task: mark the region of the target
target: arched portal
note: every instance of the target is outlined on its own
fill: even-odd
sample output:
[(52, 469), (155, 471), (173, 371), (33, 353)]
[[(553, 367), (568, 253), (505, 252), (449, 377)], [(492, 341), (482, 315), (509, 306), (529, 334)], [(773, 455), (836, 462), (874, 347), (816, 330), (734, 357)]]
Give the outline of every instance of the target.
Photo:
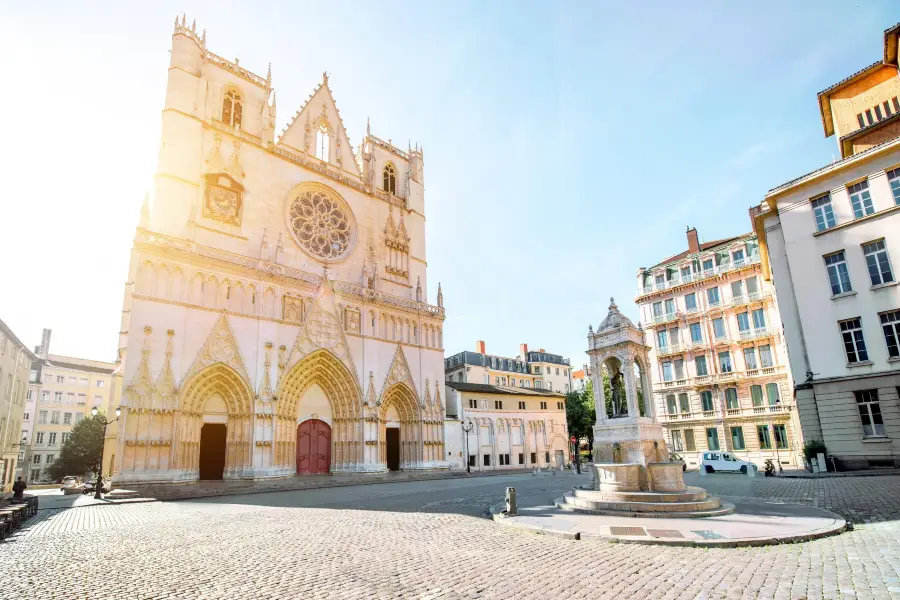
[(175, 467), (181, 471), (181, 479), (227, 479), (240, 478), (251, 465), (251, 439), (250, 420), (253, 392), (247, 383), (234, 369), (223, 363), (215, 363), (197, 373), (184, 385), (180, 399), (175, 452)]
[(383, 394), (379, 419), (379, 462), (386, 465), (389, 470), (399, 470), (416, 467), (423, 459), (422, 435), (418, 404), (412, 390), (404, 383), (396, 383)]
[(325, 422), (318, 419), (308, 419), (297, 425), (297, 448), (296, 455), (297, 467), (296, 471), (298, 475), (309, 474), (329, 474), (331, 463), (331, 427)]
[[(298, 420), (315, 419), (325, 422), (325, 418), (330, 418), (330, 437), (331, 443), (330, 472), (358, 471), (362, 464), (361, 394), (357, 381), (344, 364), (333, 354), (326, 350), (318, 350), (301, 359), (284, 377), (277, 393), (274, 461), (284, 475), (298, 472)], [(325, 398), (330, 408), (330, 416), (324, 416), (304, 404), (315, 404), (310, 398)], [(319, 390), (311, 389), (315, 385)]]

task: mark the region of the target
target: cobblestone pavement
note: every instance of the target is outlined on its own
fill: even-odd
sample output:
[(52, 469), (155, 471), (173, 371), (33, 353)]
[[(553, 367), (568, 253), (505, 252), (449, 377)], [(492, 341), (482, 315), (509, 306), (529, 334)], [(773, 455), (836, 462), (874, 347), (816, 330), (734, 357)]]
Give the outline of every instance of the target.
[(542, 504), (577, 482), (575, 476), (509, 476), (475, 479), (389, 484), (206, 499), (41, 511), (37, 521), (0, 547), (0, 598), (210, 598), (417, 598), (421, 599), (506, 598), (900, 598), (900, 477), (787, 480), (721, 475), (702, 477), (690, 472), (687, 479), (717, 494), (817, 505), (851, 517), (858, 524), (852, 532), (803, 544), (741, 549), (674, 548), (567, 540), (501, 527), (479, 516), (486, 506), (500, 500), (505, 486), (516, 486), (523, 504)]

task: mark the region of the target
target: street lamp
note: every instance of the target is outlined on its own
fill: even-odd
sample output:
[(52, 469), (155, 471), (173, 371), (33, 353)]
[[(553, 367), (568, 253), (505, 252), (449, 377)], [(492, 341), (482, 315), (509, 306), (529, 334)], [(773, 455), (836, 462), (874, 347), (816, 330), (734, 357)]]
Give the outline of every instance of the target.
[(474, 423), (470, 422), (467, 427), (464, 423), (460, 424), (465, 435), (466, 447), (466, 463), (467, 473), (471, 474), (471, 462), (469, 454), (468, 435), (473, 431), (474, 427)]
[(103, 435), (101, 448), (100, 463), (98, 470), (94, 499), (102, 499), (102, 487), (103, 483), (102, 478), (103, 454), (105, 443), (107, 426), (112, 423), (118, 421), (121, 414), (121, 407), (116, 407), (115, 411), (116, 419), (110, 421), (102, 416), (98, 416), (99, 410), (97, 406), (94, 406), (91, 410), (91, 415), (103, 425)]

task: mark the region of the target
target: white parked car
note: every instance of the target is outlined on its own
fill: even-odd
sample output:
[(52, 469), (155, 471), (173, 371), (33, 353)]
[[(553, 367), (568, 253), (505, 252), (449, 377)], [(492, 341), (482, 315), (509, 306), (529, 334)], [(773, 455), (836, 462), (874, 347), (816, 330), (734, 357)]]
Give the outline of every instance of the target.
[(708, 473), (719, 471), (727, 471), (740, 472), (745, 474), (751, 469), (758, 470), (754, 463), (740, 459), (728, 452), (712, 451), (704, 453), (701, 467)]

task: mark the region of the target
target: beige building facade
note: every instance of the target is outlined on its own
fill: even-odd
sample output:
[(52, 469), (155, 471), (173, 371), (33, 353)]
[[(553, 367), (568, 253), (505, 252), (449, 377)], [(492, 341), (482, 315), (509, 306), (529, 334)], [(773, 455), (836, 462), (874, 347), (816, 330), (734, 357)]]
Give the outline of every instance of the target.
[(825, 136), (836, 135), (842, 159), (771, 189), (751, 214), (762, 249), (762, 278), (774, 282), (783, 320), (803, 435), (808, 440), (822, 440), (837, 469), (851, 469), (900, 466), (900, 293), (897, 270), (900, 266), (900, 93), (897, 25), (885, 31), (883, 58), (819, 93), (819, 104)]
[(0, 494), (10, 492), (17, 468), (22, 441), (22, 435), (26, 404), (25, 400), (31, 366), (35, 356), (16, 336), (4, 322), (0, 319)]
[[(460, 415), (462, 439), (461, 450), (464, 460), (455, 464), (455, 468), (467, 468), (474, 471), (492, 471), (529, 468), (560, 468), (570, 461), (564, 394), (548, 390), (522, 387), (515, 388), (475, 383), (449, 381), (445, 384), (448, 411)], [(448, 438), (459, 433), (448, 431)]]
[(701, 243), (696, 229), (688, 228), (686, 250), (651, 267), (639, 269), (637, 302), (649, 352), (649, 365), (655, 410), (663, 427), (670, 450), (683, 456), (689, 467), (699, 465), (702, 453), (707, 450), (728, 451), (762, 466), (767, 458), (787, 468), (801, 466), (802, 437), (797, 422), (790, 373), (780, 318), (771, 283), (763, 279), (756, 235), (750, 234)]
[(546, 351), (542, 348), (535, 351), (530, 351), (527, 344), (520, 344), (520, 353), (514, 358), (487, 354), (485, 341), (477, 340), (475, 352), (465, 351), (453, 355), (445, 359), (445, 376), (447, 381), (484, 384), (505, 387), (520, 387), (546, 390), (565, 394), (572, 390), (572, 372), (569, 359)]
[(419, 147), (401, 149), (371, 133), (370, 126), (355, 149), (350, 141), (326, 75), (277, 137), (275, 131), (276, 103), (271, 70), (263, 77), (208, 50), (205, 35), (179, 20), (174, 30), (159, 157), (152, 202), (145, 205), (134, 241), (126, 287), (119, 347), (123, 413), (106, 448), (116, 484), (280, 477), (300, 474), (448, 468), (443, 426), (443, 301), (439, 285), (434, 303), (428, 303), (423, 153)]

